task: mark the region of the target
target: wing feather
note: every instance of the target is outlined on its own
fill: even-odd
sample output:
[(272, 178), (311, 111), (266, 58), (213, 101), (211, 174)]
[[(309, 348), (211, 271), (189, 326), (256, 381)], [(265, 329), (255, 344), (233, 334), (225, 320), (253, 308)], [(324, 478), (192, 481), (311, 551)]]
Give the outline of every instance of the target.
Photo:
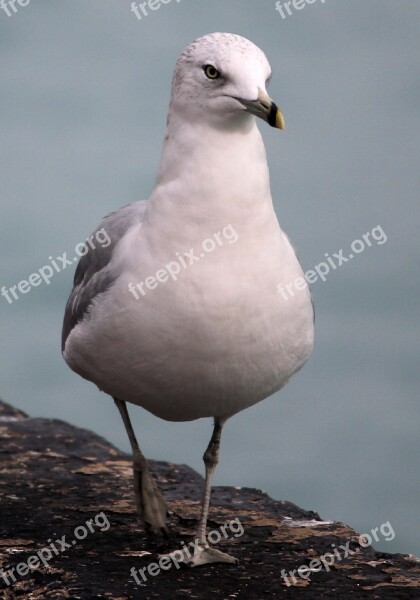
[(64, 351), (66, 340), (75, 326), (82, 321), (89, 307), (97, 296), (107, 291), (120, 273), (112, 266), (112, 256), (119, 241), (131, 227), (139, 223), (142, 219), (147, 202), (139, 201), (121, 208), (105, 217), (92, 235), (96, 239), (96, 235), (102, 230), (106, 233), (111, 242), (106, 246), (98, 245), (90, 249), (88, 253), (81, 257), (77, 266), (74, 278), (73, 287), (66, 305), (62, 331), (62, 351)]

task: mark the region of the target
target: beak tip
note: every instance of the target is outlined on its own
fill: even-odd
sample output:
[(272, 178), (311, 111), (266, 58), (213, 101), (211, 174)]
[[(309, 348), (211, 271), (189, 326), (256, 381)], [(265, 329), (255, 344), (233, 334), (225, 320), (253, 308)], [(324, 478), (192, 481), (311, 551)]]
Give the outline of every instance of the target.
[(278, 108), (276, 116), (275, 127), (282, 130), (285, 130), (285, 122), (284, 117), (281, 111)]

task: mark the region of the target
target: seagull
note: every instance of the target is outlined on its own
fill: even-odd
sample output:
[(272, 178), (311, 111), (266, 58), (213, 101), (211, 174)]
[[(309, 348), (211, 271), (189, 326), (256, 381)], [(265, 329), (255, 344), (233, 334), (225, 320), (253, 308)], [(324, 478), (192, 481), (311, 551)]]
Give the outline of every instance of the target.
[[(218, 462), (222, 429), (228, 418), (279, 391), (306, 362), (313, 348), (314, 316), (312, 299), (294, 249), (274, 213), (264, 144), (255, 117), (282, 131), (285, 126), (282, 112), (266, 91), (272, 72), (264, 52), (249, 40), (232, 33), (213, 33), (196, 39), (180, 54), (174, 70), (164, 146), (155, 184), (149, 200), (134, 202), (105, 217), (96, 231), (105, 230), (111, 242), (108, 246), (92, 248), (79, 261), (65, 312), (62, 335), (62, 355), (71, 369), (113, 398), (124, 422), (132, 450), (136, 507), (147, 531), (166, 533), (167, 507), (137, 441), (127, 409), (127, 402), (142, 407), (163, 420), (182, 422), (211, 417), (214, 421), (213, 433), (203, 457), (205, 468), (204, 490), (194, 555), (183, 560), (189, 567), (214, 562), (237, 563), (237, 559), (209, 545), (205, 539), (213, 473)], [(289, 296), (279, 293), (279, 289), (293, 291)]]

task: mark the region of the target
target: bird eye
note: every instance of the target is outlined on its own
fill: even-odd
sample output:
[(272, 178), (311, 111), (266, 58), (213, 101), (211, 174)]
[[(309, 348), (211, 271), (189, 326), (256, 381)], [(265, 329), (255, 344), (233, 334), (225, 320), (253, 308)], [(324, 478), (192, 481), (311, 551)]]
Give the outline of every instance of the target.
[(221, 75), (220, 71), (217, 70), (214, 66), (209, 64), (204, 66), (203, 69), (205, 73), (205, 74), (208, 78), (213, 80), (218, 79)]

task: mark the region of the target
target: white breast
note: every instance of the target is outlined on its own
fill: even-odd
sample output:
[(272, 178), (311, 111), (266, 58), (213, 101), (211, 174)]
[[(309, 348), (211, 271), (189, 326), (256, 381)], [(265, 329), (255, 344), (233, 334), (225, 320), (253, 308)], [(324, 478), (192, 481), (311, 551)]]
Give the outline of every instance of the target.
[(135, 271), (126, 271), (113, 288), (96, 303), (90, 319), (86, 320), (71, 333), (66, 348), (66, 359), (73, 369), (94, 382), (108, 394), (144, 407), (155, 415), (168, 420), (189, 420), (209, 416), (229, 416), (263, 399), (282, 387), (305, 362), (312, 348), (313, 336), (312, 311), (309, 292), (305, 290), (286, 300), (278, 291), (277, 285), (291, 283), (302, 273), (294, 252), (286, 237), (278, 230), (273, 232), (267, 231), (265, 242), (256, 244), (238, 231), (238, 240), (231, 244), (227, 242), (180, 272), (177, 280), (164, 283), (136, 299), (128, 290), (128, 283), (143, 281), (167, 263), (151, 260)]

